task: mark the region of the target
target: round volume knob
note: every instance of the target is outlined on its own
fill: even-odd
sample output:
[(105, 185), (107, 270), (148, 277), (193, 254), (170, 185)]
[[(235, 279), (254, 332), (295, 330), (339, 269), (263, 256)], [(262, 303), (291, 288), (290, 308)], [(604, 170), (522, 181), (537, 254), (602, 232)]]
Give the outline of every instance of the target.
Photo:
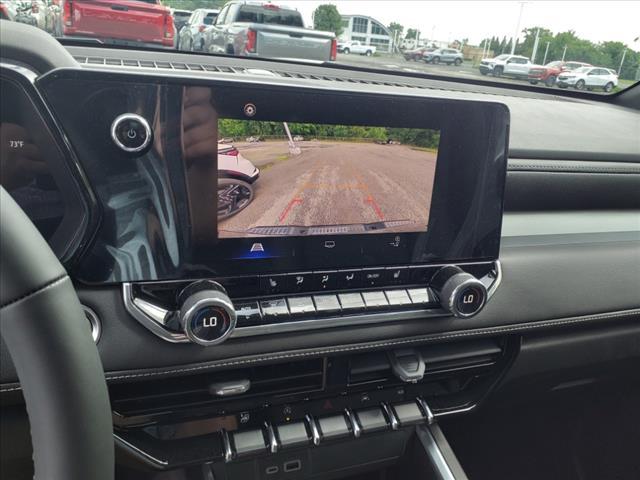
[(191, 284), (182, 291), (178, 298), (180, 304), (179, 317), (179, 322), (185, 334), (192, 342), (205, 346), (215, 345), (224, 341), (233, 331), (236, 325), (236, 315), (234, 307), (225, 290), (220, 284), (212, 281), (199, 281)]
[(432, 279), (431, 286), (438, 295), (442, 308), (459, 318), (466, 318), (471, 317), (478, 313), (485, 305), (487, 298), (487, 290), (483, 283), (470, 274), (463, 271), (458, 267), (454, 266), (445, 266), (438, 271)]

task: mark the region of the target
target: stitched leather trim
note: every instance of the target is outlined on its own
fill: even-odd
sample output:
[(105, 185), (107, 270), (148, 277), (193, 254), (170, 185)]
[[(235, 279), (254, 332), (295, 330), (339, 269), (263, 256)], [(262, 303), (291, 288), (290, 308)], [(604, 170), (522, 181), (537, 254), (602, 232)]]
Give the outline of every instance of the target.
[(19, 302), (27, 298), (37, 294), (43, 291), (54, 287), (68, 279), (67, 274), (63, 274), (42, 286), (36, 288), (24, 294), (1, 305), (0, 309), (3, 309), (9, 306)]
[(556, 173), (581, 173), (604, 174), (623, 174), (640, 175), (640, 163), (604, 162), (577, 161), (522, 159), (517, 159), (511, 158), (508, 162), (508, 172), (523, 172), (530, 171)]
[[(534, 330), (595, 322), (605, 320), (626, 319), (640, 316), (640, 308), (628, 310), (543, 321), (533, 322), (516, 325), (511, 325), (442, 334), (434, 334), (417, 337), (385, 341), (369, 342), (351, 345), (317, 348), (299, 352), (294, 351), (283, 353), (261, 355), (253, 357), (215, 361), (191, 366), (175, 367), (164, 369), (143, 370), (128, 372), (112, 372), (106, 374), (107, 381), (127, 380), (139, 378), (147, 378), (175, 374), (192, 373), (242, 365), (249, 365), (263, 362), (319, 356), (329, 354), (352, 352), (419, 343), (428, 343), (459, 338), (468, 338)], [(0, 393), (20, 390), (17, 383), (3, 385), (0, 389)]]

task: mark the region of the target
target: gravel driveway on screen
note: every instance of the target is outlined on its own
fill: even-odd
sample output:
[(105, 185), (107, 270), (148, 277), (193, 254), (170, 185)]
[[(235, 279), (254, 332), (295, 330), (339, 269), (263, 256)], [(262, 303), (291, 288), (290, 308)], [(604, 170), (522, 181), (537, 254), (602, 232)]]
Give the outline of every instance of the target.
[(219, 223), (220, 236), (237, 236), (256, 226), (302, 225), (309, 226), (371, 223), (380, 221), (409, 220), (412, 224), (384, 231), (388, 232), (425, 230), (428, 222), (437, 154), (406, 145), (382, 145), (370, 143), (312, 141), (300, 143), (302, 154), (289, 156), (287, 142), (266, 142), (250, 145), (236, 145), (242, 154), (263, 170), (255, 186), (254, 199), (242, 212)]

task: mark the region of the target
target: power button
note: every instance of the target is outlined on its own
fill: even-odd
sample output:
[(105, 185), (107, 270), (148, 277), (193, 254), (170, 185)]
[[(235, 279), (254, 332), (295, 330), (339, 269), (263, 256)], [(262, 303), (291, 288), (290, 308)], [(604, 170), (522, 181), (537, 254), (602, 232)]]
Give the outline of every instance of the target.
[(143, 154), (152, 142), (152, 131), (147, 121), (139, 115), (130, 113), (126, 113), (117, 117), (113, 122), (111, 128), (111, 137), (113, 141), (119, 148), (125, 152), (135, 154)]

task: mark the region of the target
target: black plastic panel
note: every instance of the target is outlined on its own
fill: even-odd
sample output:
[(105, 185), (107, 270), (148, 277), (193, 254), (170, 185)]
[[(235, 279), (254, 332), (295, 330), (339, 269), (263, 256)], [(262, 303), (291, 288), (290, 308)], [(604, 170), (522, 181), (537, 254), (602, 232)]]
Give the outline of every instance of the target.
[(25, 212), (52, 248), (60, 260), (67, 265), (74, 253), (81, 249), (85, 233), (91, 222), (90, 205), (92, 201), (91, 194), (84, 183), (82, 174), (70, 156), (70, 152), (60, 145), (62, 140), (51, 121), (46, 108), (28, 79), (17, 71), (2, 67), (0, 74), (0, 182)]

